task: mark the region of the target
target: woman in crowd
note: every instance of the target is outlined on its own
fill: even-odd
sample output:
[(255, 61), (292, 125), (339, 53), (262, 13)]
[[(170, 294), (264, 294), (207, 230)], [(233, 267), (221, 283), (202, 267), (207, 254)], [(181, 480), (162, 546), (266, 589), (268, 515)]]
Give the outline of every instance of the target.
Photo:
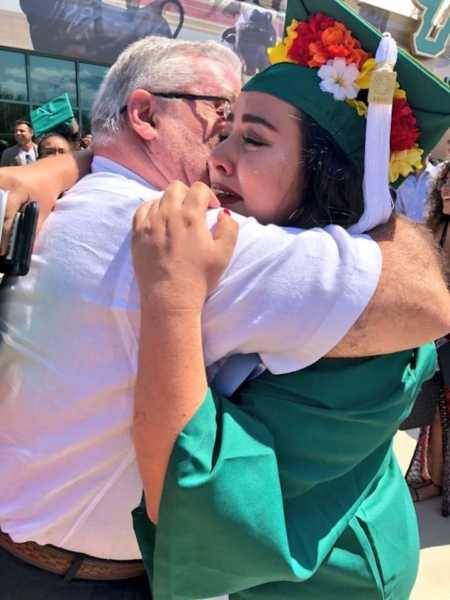
[(71, 146), (67, 139), (59, 133), (50, 132), (45, 134), (39, 139), (38, 146), (38, 158), (41, 159), (49, 156), (61, 154), (66, 154), (71, 152), (72, 150)]
[[(214, 241), (204, 227), (201, 208), (207, 208), (208, 190), (197, 185), (189, 190), (177, 183), (168, 188), (162, 202), (140, 208), (135, 221), (134, 256), (142, 303), (141, 343), (136, 395), (134, 437), (147, 503), (135, 511), (135, 528), (156, 599), (193, 599), (228, 593), (233, 600), (295, 598), (407, 599), (414, 583), (418, 558), (417, 524), (410, 496), (392, 451), (392, 437), (409, 411), (422, 382), (434, 372), (435, 356), (433, 347), (364, 359), (324, 359), (299, 372), (276, 376), (268, 372), (245, 382), (229, 400), (208, 387), (204, 366), (200, 324), (203, 304), (230, 255), (234, 230), (227, 214), (222, 214)], [(255, 76), (243, 89), (223, 141), (210, 157), (210, 180), (223, 205), (263, 222), (308, 227), (336, 224), (360, 232), (375, 224), (371, 218), (385, 219), (391, 204), (379, 191), (387, 186), (387, 178), (369, 181), (370, 161), (365, 164), (365, 195), (363, 191), (364, 133), (349, 106), (364, 114), (368, 107), (351, 82), (373, 64), (362, 48), (375, 48), (379, 38), (337, 2), (316, 14), (316, 3), (303, 2), (287, 12), (300, 20), (291, 22), (285, 42), (275, 50), (282, 62)], [(334, 51), (323, 42), (327, 35), (339, 56), (350, 60), (330, 60), (317, 78), (316, 57)], [(402, 55), (398, 69), (401, 82), (416, 74), (414, 65)], [(405, 170), (396, 156), (391, 156), (391, 180)], [(399, 152), (415, 154), (418, 136)], [(396, 90), (397, 97), (406, 101), (403, 90)]]
[[(450, 459), (448, 442), (450, 411), (450, 382), (447, 375), (450, 370), (448, 364), (450, 356), (447, 347), (445, 352), (443, 347), (449, 342), (445, 338), (437, 342), (438, 352), (442, 358), (440, 362), (441, 371), (437, 375), (441, 389), (440, 400), (432, 424), (422, 428), (413, 458), (407, 473), (407, 479), (414, 501), (419, 502), (442, 494), (442, 514), (447, 517), (450, 513)], [(428, 219), (428, 225), (432, 231), (443, 252), (447, 265), (450, 261), (450, 236), (447, 231), (450, 219), (450, 161), (445, 163), (430, 193), (430, 211)]]

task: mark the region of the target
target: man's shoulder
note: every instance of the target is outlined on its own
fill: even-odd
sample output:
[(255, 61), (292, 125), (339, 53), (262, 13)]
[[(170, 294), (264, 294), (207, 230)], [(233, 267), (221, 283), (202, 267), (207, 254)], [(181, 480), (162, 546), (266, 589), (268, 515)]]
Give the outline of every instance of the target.
[(141, 183), (117, 173), (106, 171), (97, 171), (88, 174), (79, 180), (65, 195), (66, 198), (76, 195), (93, 195), (106, 199), (111, 198), (111, 200), (121, 197), (124, 199), (137, 199), (148, 200), (160, 196), (161, 192), (147, 187)]
[(6, 162), (6, 160), (11, 160), (15, 159), (20, 152), (21, 150), (20, 146), (16, 145), (13, 146), (6, 149), (5, 149), (2, 155), (2, 163)]

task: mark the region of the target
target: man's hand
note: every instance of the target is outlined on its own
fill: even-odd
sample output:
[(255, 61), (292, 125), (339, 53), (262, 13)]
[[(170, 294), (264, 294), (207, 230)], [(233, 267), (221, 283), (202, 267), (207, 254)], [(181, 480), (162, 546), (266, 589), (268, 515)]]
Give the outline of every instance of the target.
[(205, 217), (209, 206), (219, 203), (210, 188), (201, 183), (196, 183), (190, 188), (179, 182), (171, 183), (160, 201), (153, 201), (140, 207), (135, 215), (133, 227), (134, 232), (132, 245), (135, 270), (140, 287), (143, 304), (149, 304), (156, 309), (179, 311), (190, 310), (200, 312), (208, 294), (215, 286), (230, 260), (237, 240), (238, 225), (224, 210), (220, 214), (213, 234), (208, 228)]

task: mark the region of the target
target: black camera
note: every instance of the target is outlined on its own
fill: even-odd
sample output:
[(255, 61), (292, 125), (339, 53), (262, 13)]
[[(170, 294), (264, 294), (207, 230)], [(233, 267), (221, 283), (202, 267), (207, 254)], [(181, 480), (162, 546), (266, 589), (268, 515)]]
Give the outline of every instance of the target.
[(0, 257), (0, 273), (9, 276), (22, 276), (27, 274), (29, 270), (38, 221), (39, 209), (37, 202), (31, 201), (24, 205), (16, 215), (13, 224), (9, 240), (6, 254)]

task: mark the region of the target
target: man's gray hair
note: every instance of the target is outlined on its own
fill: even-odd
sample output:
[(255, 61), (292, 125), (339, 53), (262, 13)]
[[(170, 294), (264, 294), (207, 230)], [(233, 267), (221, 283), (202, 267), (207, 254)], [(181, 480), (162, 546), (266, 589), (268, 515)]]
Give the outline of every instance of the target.
[[(97, 144), (103, 145), (112, 141), (124, 123), (120, 110), (126, 105), (129, 94), (139, 88), (154, 92), (185, 92), (188, 85), (192, 93), (209, 94), (214, 95), (206, 84), (201, 86), (196, 70), (197, 58), (213, 60), (240, 75), (242, 68), (239, 58), (233, 51), (214, 41), (194, 42), (149, 36), (130, 45), (121, 54), (109, 70), (96, 96), (92, 110), (91, 128)], [(199, 89), (192, 89), (194, 81)]]

